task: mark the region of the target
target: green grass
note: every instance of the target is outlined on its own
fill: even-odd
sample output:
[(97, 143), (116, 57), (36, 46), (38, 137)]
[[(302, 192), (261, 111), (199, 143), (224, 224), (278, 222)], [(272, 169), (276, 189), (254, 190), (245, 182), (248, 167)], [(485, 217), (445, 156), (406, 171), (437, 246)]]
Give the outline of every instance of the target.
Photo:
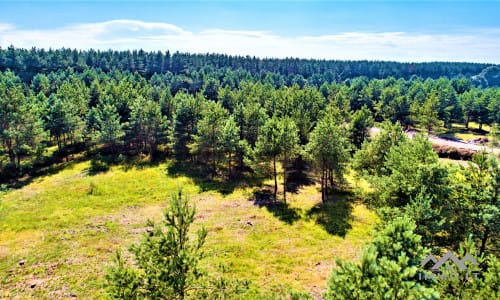
[(443, 128), (438, 134), (440, 137), (447, 138), (457, 138), (466, 141), (471, 139), (482, 138), (487, 138), (490, 130), (490, 127), (487, 125), (483, 125), (482, 130), (483, 131), (479, 131), (479, 125), (474, 122), (470, 122), (467, 130), (464, 124), (453, 123), (451, 129), (447, 129)]
[[(358, 259), (364, 244), (371, 239), (370, 233), (378, 219), (374, 213), (344, 194), (335, 195), (336, 203), (326, 206), (320, 205), (320, 194), (317, 186), (306, 186), (294, 194), (289, 194), (287, 211), (276, 211), (268, 207), (255, 205), (253, 199), (255, 188), (237, 188), (224, 195), (215, 190), (202, 191), (189, 177), (168, 175), (168, 163), (138, 168), (114, 166), (105, 172), (89, 176), (90, 161), (69, 163), (58, 173), (38, 178), (19, 189), (0, 194), (0, 298), (64, 298), (74, 296), (93, 299), (104, 297), (103, 276), (116, 248), (123, 250), (140, 239), (147, 219), (161, 219), (169, 194), (176, 191), (178, 186), (182, 186), (185, 193), (190, 195), (198, 210), (196, 226), (204, 225), (209, 231), (206, 247), (208, 258), (203, 262), (207, 269), (214, 270), (218, 263), (225, 263), (234, 276), (251, 280), (255, 288), (264, 293), (278, 293), (290, 289), (305, 291), (319, 297), (326, 287), (326, 281), (336, 258)], [(295, 212), (293, 222), (288, 222), (279, 215), (291, 211)]]

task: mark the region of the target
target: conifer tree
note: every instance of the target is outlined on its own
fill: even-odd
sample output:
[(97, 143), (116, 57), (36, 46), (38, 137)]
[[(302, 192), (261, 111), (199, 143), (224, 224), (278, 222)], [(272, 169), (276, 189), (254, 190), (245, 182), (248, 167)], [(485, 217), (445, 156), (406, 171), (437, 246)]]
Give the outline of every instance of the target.
[(407, 218), (398, 218), (387, 225), (383, 231), (379, 233), (365, 251), (359, 265), (349, 261), (337, 260), (337, 266), (333, 271), (328, 282), (328, 289), (325, 299), (438, 299), (439, 295), (434, 289), (418, 281), (418, 269), (426, 254), (427, 250), (421, 246), (421, 237), (413, 232), (417, 226)]
[(189, 145), (191, 149), (190, 152), (195, 155), (200, 162), (207, 163), (210, 169), (211, 173), (216, 173), (218, 163), (220, 159), (222, 152), (221, 138), (223, 134), (224, 126), (224, 122), (228, 115), (228, 112), (222, 107), (220, 103), (208, 101), (202, 111), (202, 117), (197, 125), (197, 131), (193, 138), (193, 143)]
[(194, 236), (190, 232), (195, 216), (196, 211), (195, 207), (191, 206), (189, 200), (180, 192), (176, 195), (172, 195), (162, 223), (156, 224), (151, 221), (147, 224), (150, 229), (144, 236), (140, 243), (131, 247), (130, 251), (134, 254), (134, 266), (127, 264), (121, 254), (117, 252), (115, 263), (106, 276), (108, 292), (112, 298), (119, 299), (184, 299), (192, 293), (193, 288), (200, 284), (199, 281), (203, 274), (198, 263), (204, 254), (203, 247), (207, 233), (204, 228), (198, 230)]
[(120, 123), (120, 117), (116, 109), (113, 105), (109, 104), (103, 104), (105, 105), (100, 105), (98, 109), (94, 109), (95, 120), (98, 130), (96, 134), (97, 140), (102, 143), (110, 145), (112, 152), (115, 152), (116, 146), (121, 143), (122, 139), (125, 135), (123, 128), (123, 124)]
[(306, 147), (306, 151), (310, 159), (321, 173), (321, 185), (322, 201), (325, 202), (327, 198), (329, 187), (333, 189), (334, 177), (340, 179), (347, 163), (349, 159), (350, 144), (347, 138), (347, 130), (336, 121), (332, 115), (328, 115), (320, 120), (315, 128), (311, 133), (310, 140)]
[(355, 147), (359, 149), (364, 141), (369, 137), (369, 130), (373, 125), (373, 118), (368, 108), (364, 105), (360, 110), (358, 110), (353, 114), (350, 126), (350, 137), (351, 141)]
[(284, 201), (286, 202), (286, 187), (287, 179), (286, 168), (289, 162), (297, 156), (299, 152), (299, 142), (298, 129), (292, 119), (288, 117), (280, 119), (274, 116), (264, 124), (258, 138), (253, 152), (254, 154), (254, 159), (258, 162), (265, 163), (272, 162), (272, 172), (274, 180), (274, 199), (276, 199), (278, 186), (277, 179), (278, 174), (277, 169), (277, 162), (281, 160), (282, 164), (283, 172)]

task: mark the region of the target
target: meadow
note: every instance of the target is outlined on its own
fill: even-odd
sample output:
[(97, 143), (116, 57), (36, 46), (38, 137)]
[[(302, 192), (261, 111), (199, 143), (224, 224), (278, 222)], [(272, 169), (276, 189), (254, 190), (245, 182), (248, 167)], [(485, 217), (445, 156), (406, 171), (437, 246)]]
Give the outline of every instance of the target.
[(370, 240), (373, 229), (378, 220), (377, 215), (347, 193), (336, 194), (332, 203), (322, 206), (318, 185), (303, 186), (289, 197), (288, 205), (270, 206), (255, 201), (255, 193), (266, 187), (241, 187), (221, 192), (214, 185), (202, 184), (191, 178), (173, 173), (170, 161), (152, 165), (128, 165), (112, 166), (109, 170), (95, 174), (90, 172), (91, 160), (81, 159), (57, 165), (58, 171), (35, 179), (18, 189), (2, 192), (0, 206), (0, 296), (4, 298), (66, 298), (75, 297), (86, 299), (105, 298), (104, 275), (117, 249), (126, 252), (129, 246), (141, 239), (147, 219), (161, 220), (169, 195), (181, 187), (198, 209), (196, 226), (205, 226), (208, 231), (204, 267), (216, 273), (220, 264), (224, 264), (232, 277), (251, 280), (251, 293), (263, 295), (279, 295), (289, 291), (306, 292), (317, 298), (326, 290), (326, 281), (335, 263), (335, 258), (357, 260), (362, 252), (363, 245)]

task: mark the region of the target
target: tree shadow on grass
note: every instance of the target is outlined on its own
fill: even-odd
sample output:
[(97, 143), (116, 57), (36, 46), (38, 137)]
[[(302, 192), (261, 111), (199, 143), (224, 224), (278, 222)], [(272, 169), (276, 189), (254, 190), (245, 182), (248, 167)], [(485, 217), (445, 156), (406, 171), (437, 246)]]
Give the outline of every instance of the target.
[(85, 157), (81, 156), (65, 161), (62, 159), (50, 158), (46, 158), (46, 161), (37, 163), (32, 166), (26, 167), (23, 168), (23, 176), (12, 176), (7, 180), (0, 180), (0, 184), (4, 186), (9, 189), (19, 189), (30, 184), (35, 180), (42, 177), (47, 176), (54, 175), (66, 169), (72, 168), (76, 164), (85, 160)]
[(297, 208), (290, 207), (288, 203), (280, 202), (274, 200), (274, 195), (271, 190), (267, 189), (255, 190), (251, 199), (255, 203), (253, 204), (260, 207), (264, 207), (276, 217), (280, 220), (290, 225), (301, 219), (301, 210)]
[(111, 166), (120, 166), (122, 170), (126, 172), (133, 169), (141, 169), (158, 166), (162, 162), (164, 161), (165, 157), (164, 155), (158, 154), (152, 157), (140, 154), (131, 154), (126, 152), (124, 153), (99, 153), (92, 155), (88, 155), (91, 157), (90, 166), (86, 171), (89, 176), (93, 176), (98, 174), (107, 172)]
[(73, 167), (71, 166), (86, 159), (82, 153), (84, 149), (81, 143), (66, 146), (59, 150), (57, 150), (47, 156), (43, 154), (32, 158), (26, 161), (23, 160), (20, 169), (10, 164), (0, 166), (0, 184), (6, 188), (11, 189), (18, 189), (28, 185), (36, 179), (43, 176), (54, 175), (67, 168)]
[(202, 192), (209, 191), (216, 191), (225, 196), (231, 194), (236, 188), (243, 187), (247, 187), (261, 184), (261, 180), (259, 179), (243, 175), (233, 176), (229, 179), (218, 176), (215, 176), (206, 171), (206, 166), (194, 162), (173, 160), (167, 167), (167, 174), (171, 176), (186, 176), (193, 180), (196, 185), (199, 186)]
[(306, 213), (307, 217), (314, 220), (317, 224), (322, 226), (329, 234), (345, 237), (347, 231), (352, 228), (350, 221), (352, 221), (352, 201), (349, 193), (336, 191), (326, 202), (317, 204)]
[(291, 166), (287, 168), (287, 174), (288, 174), (286, 187), (288, 192), (297, 194), (302, 186), (307, 186), (315, 184), (314, 180), (309, 176), (310, 166), (304, 160), (300, 159), (295, 160)]

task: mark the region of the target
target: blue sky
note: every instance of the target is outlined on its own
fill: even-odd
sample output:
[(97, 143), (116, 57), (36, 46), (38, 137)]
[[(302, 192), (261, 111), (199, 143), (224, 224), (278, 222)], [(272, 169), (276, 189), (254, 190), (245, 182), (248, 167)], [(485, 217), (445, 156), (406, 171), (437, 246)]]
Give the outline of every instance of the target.
[(92, 48), (105, 49), (134, 49), (184, 51), (203, 53), (214, 52), (265, 57), (293, 57), (339, 59), (366, 59), (408, 61), (433, 61), (437, 60), (489, 62), (500, 63), (500, 20), (497, 16), (500, 11), (500, 2), (496, 1), (280, 1), (77, 1), (0, 1), (0, 46), (36, 47), (53, 48), (66, 47), (84, 49)]

